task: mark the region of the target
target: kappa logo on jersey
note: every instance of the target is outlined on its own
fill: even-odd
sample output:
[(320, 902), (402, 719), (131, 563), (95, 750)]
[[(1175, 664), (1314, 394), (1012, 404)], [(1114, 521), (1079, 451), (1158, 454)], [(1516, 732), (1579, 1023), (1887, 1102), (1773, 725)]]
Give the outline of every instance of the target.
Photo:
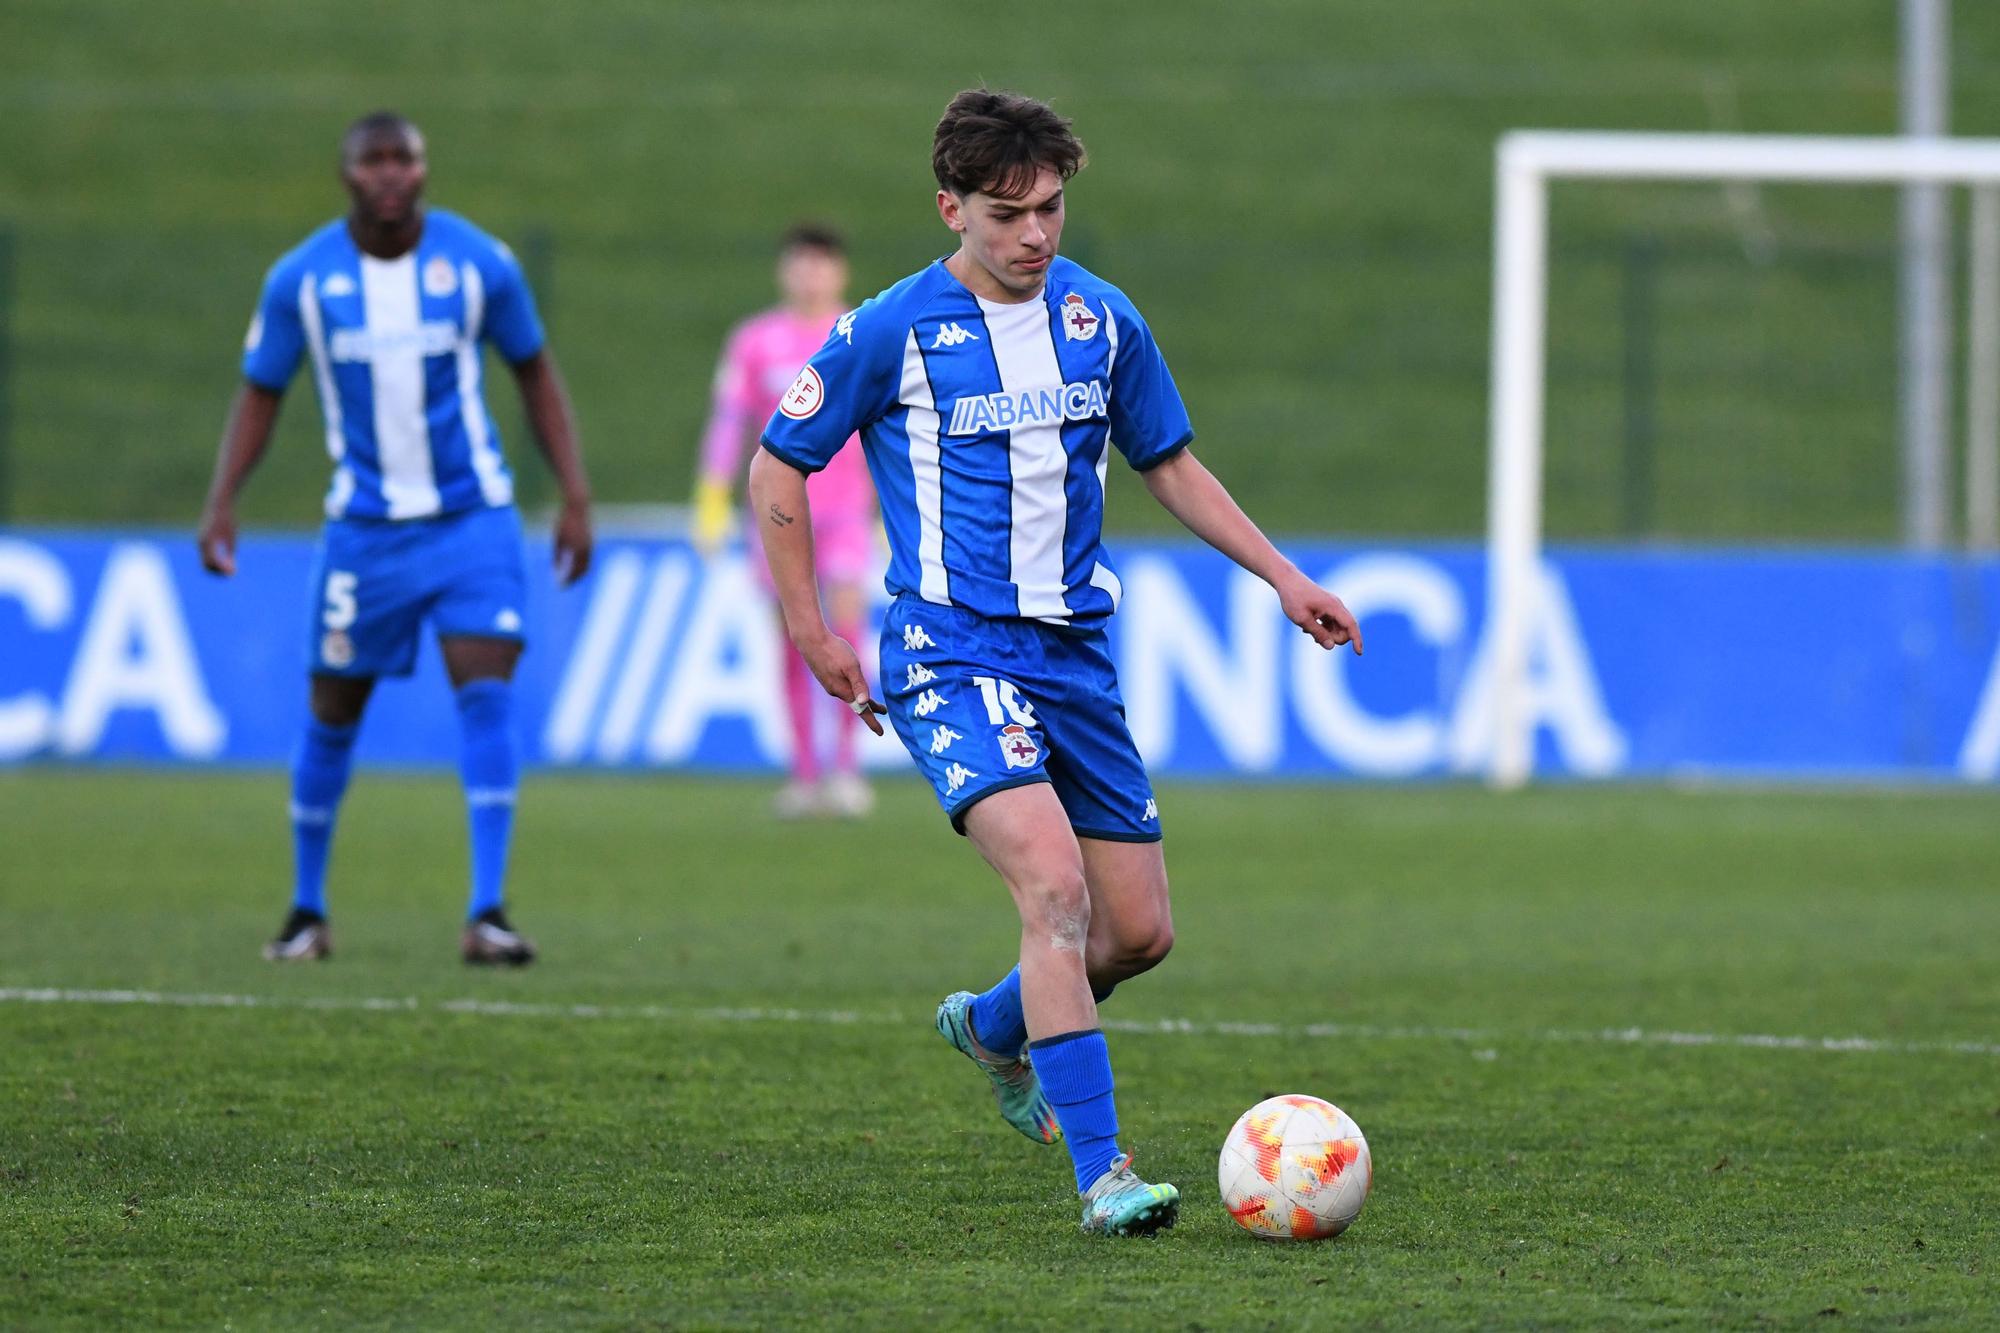
[(323, 279), (320, 284), (320, 290), (323, 297), (329, 299), (336, 299), (354, 294), (356, 290), (355, 282), (345, 273), (336, 272)]
[(790, 419), (801, 420), (809, 418), (818, 411), (824, 401), (824, 385), (816, 369), (809, 364), (802, 368), (779, 402), (780, 413)]
[(920, 663), (910, 663), (907, 668), (905, 689), (914, 689), (918, 686), (928, 684), (937, 678), (935, 673)]
[(964, 329), (956, 322), (940, 325), (931, 347), (935, 349), (941, 347), (956, 347), (968, 341), (980, 341), (978, 335)]
[(963, 735), (947, 725), (939, 724), (933, 734), (929, 746), (929, 752), (933, 755), (939, 755), (946, 751), (956, 740), (963, 739)]
[(927, 690), (913, 703), (913, 712), (918, 717), (927, 717), (945, 705), (948, 701), (934, 689)]
[(969, 779), (981, 776), (976, 772), (971, 770), (961, 763), (953, 763), (946, 771), (947, 794), (956, 794)]
[(856, 316), (859, 311), (850, 311), (839, 317), (834, 326), (833, 332), (842, 338), (848, 345), (852, 347), (852, 332)]
[(1145, 804), (1144, 811), (1141, 817), (1141, 822), (1152, 822), (1158, 819), (1156, 800), (1149, 797)]
[(999, 744), (1007, 768), (1032, 768), (1040, 756), (1040, 751), (1027, 729), (1019, 724), (1009, 724), (1001, 729)]
[(261, 344), (264, 324), (261, 308), (253, 317), (245, 337), (244, 346), (246, 351), (254, 350)]
[(1102, 382), (1094, 380), (1038, 390), (994, 393), (957, 399), (946, 434), (955, 436), (1059, 422), (1098, 419), (1107, 416), (1107, 396)]
[(928, 634), (925, 628), (921, 625), (906, 623), (903, 629), (903, 645), (906, 652), (936, 647), (936, 643)]
[(422, 278), (423, 291), (434, 298), (443, 298), (451, 295), (458, 289), (459, 281), (457, 272), (449, 260), (442, 256), (436, 256), (428, 262), (424, 268)]
[(1066, 341), (1088, 341), (1095, 336), (1102, 321), (1099, 316), (1092, 312), (1080, 294), (1072, 292), (1065, 297), (1061, 309), (1060, 317)]

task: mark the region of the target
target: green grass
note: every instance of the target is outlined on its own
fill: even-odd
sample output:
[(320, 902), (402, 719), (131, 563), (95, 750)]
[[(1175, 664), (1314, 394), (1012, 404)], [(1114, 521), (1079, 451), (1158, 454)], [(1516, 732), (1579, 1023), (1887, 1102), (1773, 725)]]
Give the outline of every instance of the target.
[[(724, 5), (484, 3), (17, 0), (0, 12), (0, 224), (16, 236), (9, 519), (191, 522), (236, 374), (236, 351), (261, 274), (275, 256), (340, 207), (331, 150), (345, 120), (375, 104), (399, 104), (431, 131), (435, 197), (517, 242), (548, 236), (554, 342), (570, 374), (601, 496), (632, 503), (685, 497), (714, 354), (729, 323), (769, 298), (770, 238), (798, 215), (828, 216), (852, 231), (858, 292), (892, 282), (944, 248), (926, 169), (929, 127), (952, 91), (981, 79), (1042, 93), (1076, 118), (1094, 161), (1073, 189), (1068, 250), (1128, 289), (1153, 321), (1193, 410), (1204, 453), (1271, 527), (1288, 532), (1471, 533), (1483, 523), (1492, 146), (1512, 126), (1885, 133), (1896, 127), (1895, 7), (1875, 0), (1608, 3), (1598, 0), (1247, 0), (1243, 4), (1015, 5), (1002, 32), (981, 12), (913, 13), (889, 0)], [(1696, 538), (1890, 539), (1895, 534), (1893, 202), (1885, 191), (1791, 187), (1730, 199), (1711, 187), (1572, 186), (1556, 195), (1549, 522), (1558, 537), (1618, 534), (1626, 480), (1621, 293), (1627, 245), (1660, 236), (1654, 529)], [(308, 387), (300, 383), (245, 512), (256, 521), (308, 525), (326, 472)], [(1953, 10), (1954, 131), (2000, 132), (2000, 7), (1962, 4)], [(503, 377), (495, 404), (533, 498), (548, 495)], [(1111, 524), (1129, 531), (1170, 525), (1135, 485), (1113, 486)]]
[[(938, 995), (998, 975), (1014, 936), (1003, 894), (914, 785), (890, 784), (878, 818), (856, 826), (771, 826), (753, 783), (539, 777), (525, 791), (513, 897), (546, 957), (521, 974), (468, 973), (454, 958), (462, 853), (458, 796), (445, 777), (361, 775), (343, 818), (332, 891), (339, 954), (330, 964), (277, 970), (255, 956), (282, 909), (287, 854), (281, 777), (26, 770), (0, 776), (0, 987), (132, 988), (268, 998), (255, 1008), (0, 1003), (0, 1327), (651, 1327), (783, 1326), (1542, 1327), (1844, 1325), (1960, 1328), (1989, 1321), (2000, 1297), (1991, 1220), (2000, 1204), (2000, 1055), (1931, 1050), (1926, 1042), (2000, 1040), (1990, 795), (1554, 789), (1504, 799), (1466, 788), (1169, 788), (1163, 793), (1180, 944), (1163, 970), (1120, 990), (1107, 1019), (1349, 1024), (1374, 1033), (1333, 1037), (1114, 1033), (1125, 1134), (1145, 1169), (1187, 1191), (1183, 1225), (1153, 1243), (1102, 1243), (1080, 1237), (1062, 1155), (1028, 1145), (997, 1121), (979, 1079), (928, 1030)], [(1377, 1187), (1358, 1226), (1331, 1244), (1282, 1248), (1251, 1241), (1217, 1206), (1212, 1170), (1223, 1130), (1259, 1096), (1296, 1089), (1338, 1100), (1370, 1133)], [(1888, 1049), (1848, 1052), (1549, 1039), (1635, 1025), (1649, 1030), (1881, 1038)], [(773, 1006), (857, 1014), (851, 1023), (722, 1017), (717, 1010)], [(454, 998), (558, 1007), (509, 1015), (447, 1009)], [(407, 999), (390, 1012), (310, 1007), (368, 997)]]

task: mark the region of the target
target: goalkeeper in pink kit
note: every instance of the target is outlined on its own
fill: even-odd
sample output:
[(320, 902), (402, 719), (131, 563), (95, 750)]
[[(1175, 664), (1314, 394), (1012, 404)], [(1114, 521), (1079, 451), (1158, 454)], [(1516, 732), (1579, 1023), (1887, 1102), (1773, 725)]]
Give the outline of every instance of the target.
[[(783, 303), (743, 321), (729, 335), (716, 375), (711, 416), (704, 436), (695, 505), (696, 545), (707, 555), (719, 548), (735, 524), (735, 502), (757, 434), (775, 412), (781, 396), (846, 311), (847, 266), (842, 238), (825, 227), (800, 225), (785, 233), (776, 272)], [(872, 808), (872, 793), (859, 773), (855, 749), (857, 718), (828, 699), (781, 629), (785, 698), (793, 739), (792, 778), (777, 796), (776, 813), (788, 818), (823, 813), (858, 817)], [(831, 628), (851, 644), (861, 643), (866, 580), (875, 564), (875, 495), (858, 443), (851, 437), (826, 468), (812, 476), (808, 489), (817, 571)], [(830, 773), (823, 774), (817, 736), (822, 715), (835, 725)], [(769, 591), (769, 573), (759, 550), (752, 549), (750, 565)], [(753, 521), (744, 528), (755, 545), (758, 525)]]

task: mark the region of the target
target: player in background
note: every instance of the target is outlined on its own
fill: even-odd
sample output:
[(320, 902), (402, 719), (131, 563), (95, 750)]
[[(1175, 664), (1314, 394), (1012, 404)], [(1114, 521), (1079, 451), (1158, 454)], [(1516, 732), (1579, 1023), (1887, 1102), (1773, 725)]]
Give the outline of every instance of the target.
[[(1272, 586), (1286, 616), (1325, 649), (1362, 641), (1349, 610), (1280, 554), (1190, 451), (1191, 423), (1152, 333), (1124, 293), (1057, 254), (1065, 216), (1064, 185), (1085, 159), (1068, 123), (1039, 101), (981, 89), (959, 93), (936, 126), (933, 153), (939, 215), (958, 240), (957, 251), (872, 298), (839, 326), (783, 397), (750, 472), (753, 502), (790, 634), (824, 688), (868, 718), (886, 712), (950, 818), (1010, 888), (1021, 922), (1019, 965), (983, 994), (955, 993), (938, 1007), (938, 1031), (987, 1073), (1006, 1119), (1030, 1138), (1067, 1143), (1086, 1231), (1138, 1235), (1173, 1223), (1179, 1191), (1140, 1180), (1119, 1144), (1111, 1064), (1096, 1008), (1118, 984), (1158, 964), (1173, 940), (1156, 798), (1127, 729), (1105, 630), (1121, 588), (1100, 536), (1109, 448), (1115, 446), (1158, 502), (1197, 535)], [(824, 626), (815, 589), (806, 475), (825, 465), (859, 427), (891, 540), (890, 607), (880, 641), (885, 706), (872, 701), (854, 649)]]
[[(775, 411), (780, 396), (846, 310), (847, 265), (843, 240), (830, 228), (804, 224), (790, 228), (781, 241), (775, 278), (783, 301), (736, 326), (726, 341), (714, 384), (711, 414), (703, 438), (695, 501), (696, 545), (706, 556), (718, 550), (733, 528), (736, 493), (744, 477), (756, 433)], [(851, 644), (859, 644), (866, 597), (864, 583), (874, 562), (875, 497), (859, 448), (843, 448), (808, 484), (814, 526), (816, 567), (833, 630)], [(856, 717), (846, 709), (837, 709), (831, 773), (822, 780), (816, 725), (827, 705), (805, 661), (788, 644), (781, 651), (784, 695), (793, 739), (791, 779), (775, 798), (779, 817), (794, 818), (822, 812), (855, 818), (871, 811), (874, 796), (859, 770), (855, 747)], [(760, 583), (770, 588), (754, 522), (747, 531)]]
[(562, 500), (554, 536), (556, 565), (565, 583), (582, 577), (591, 559), (589, 491), (566, 394), (519, 264), (507, 248), (455, 214), (422, 206), (427, 170), (423, 136), (403, 117), (383, 111), (355, 121), (342, 139), (340, 175), (352, 202), (347, 215), (320, 228), (271, 268), (246, 340), (242, 384), (232, 405), (197, 538), (203, 564), (219, 576), (236, 572), (234, 499), (268, 444), (283, 395), (302, 359), (311, 364), (334, 468), (311, 584), (307, 642), (310, 715), (293, 768), (291, 807), (296, 869), (292, 909), (264, 955), (275, 961), (324, 958), (331, 949), (323, 886), (331, 839), (362, 715), (377, 679), (411, 672), (425, 621), (436, 631), (456, 700), (462, 738), (460, 764), (470, 824), (471, 892), (460, 950), (467, 963), (526, 964), (536, 950), (507, 920), (503, 889), (517, 783), (511, 678), (523, 645), (524, 551), (512, 483), (482, 392), (482, 344), (492, 344), (511, 368), (539, 445), (560, 483)]

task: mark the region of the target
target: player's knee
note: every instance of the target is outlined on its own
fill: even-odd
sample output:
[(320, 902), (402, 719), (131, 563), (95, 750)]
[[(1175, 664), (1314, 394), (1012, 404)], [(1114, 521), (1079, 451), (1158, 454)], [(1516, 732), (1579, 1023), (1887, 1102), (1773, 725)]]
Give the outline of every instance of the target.
[(1174, 931), (1170, 920), (1163, 915), (1153, 920), (1129, 926), (1113, 941), (1105, 972), (1119, 979), (1129, 978), (1149, 970), (1163, 961), (1174, 945)]
[(1035, 876), (1023, 889), (1024, 906), (1031, 926), (1039, 928), (1051, 949), (1082, 955), (1088, 937), (1091, 911), (1086, 883), (1080, 867), (1053, 869)]

